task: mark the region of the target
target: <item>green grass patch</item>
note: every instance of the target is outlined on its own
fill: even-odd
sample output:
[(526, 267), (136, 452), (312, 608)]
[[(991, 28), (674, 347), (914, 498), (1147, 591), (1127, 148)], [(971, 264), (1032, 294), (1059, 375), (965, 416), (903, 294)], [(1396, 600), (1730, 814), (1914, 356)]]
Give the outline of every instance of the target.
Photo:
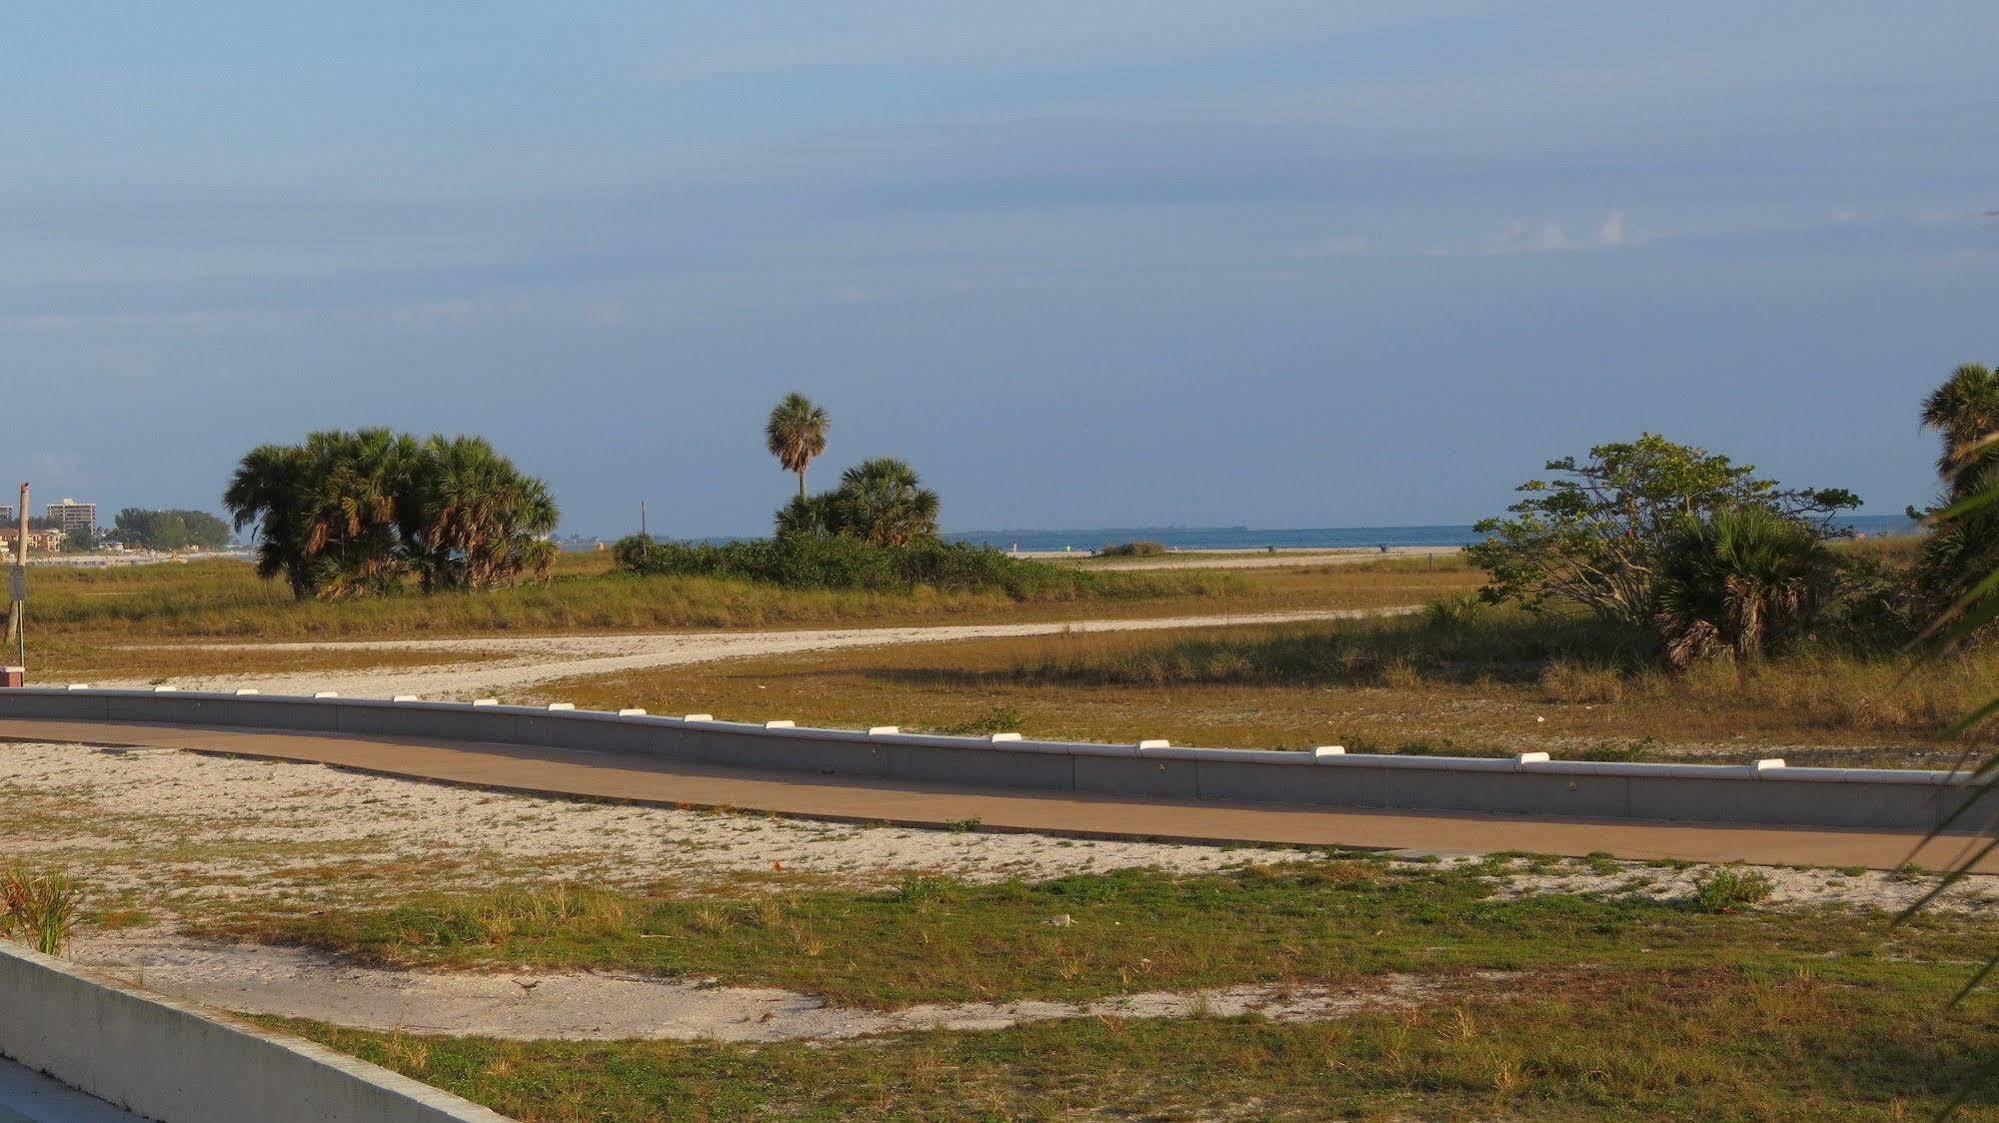
[[(361, 1032), (301, 1021), (265, 1020), (535, 1123), (701, 1119), (1009, 1119), (1018, 1118), (1493, 1119), (1912, 1120), (1932, 1117), (1975, 1073), (1999, 1027), (1990, 1004), (1942, 1014), (1954, 976), (1841, 984), (1804, 970), (1780, 976), (1723, 966), (1662, 971), (1585, 971), (1534, 978), (1526, 989), (1402, 1010), (1371, 1011), (1326, 1024), (1278, 1024), (1256, 1018), (1163, 1020), (1077, 1019), (982, 1033), (933, 1033), (863, 1041), (751, 1046), (668, 1042), (503, 1042)], [(1961, 1119), (1999, 1118), (1987, 1086), (1976, 1090)]]
[(1554, 895), (1500, 901), (1489, 880), (1472, 872), (1336, 860), (1290, 863), (1193, 878), (1143, 870), (981, 886), (937, 878), (912, 878), (886, 893), (794, 892), (749, 899), (698, 899), (571, 888), (419, 897), (393, 907), (308, 914), (227, 914), (199, 929), (208, 936), (319, 947), (365, 963), (461, 967), (582, 968), (718, 977), (824, 995), (834, 1003), (887, 1006), (916, 1002), (1042, 998), (1079, 1000), (1140, 990), (1333, 979), (1395, 971), (1532, 970), (1590, 963), (1665, 969), (1726, 964), (1783, 973), (1805, 956), (1830, 978), (1886, 949), (1914, 958), (1981, 958), (1990, 942), (1990, 924), (1930, 916), (1891, 931), (1886, 919), (1840, 910), (1712, 914), (1693, 904)]

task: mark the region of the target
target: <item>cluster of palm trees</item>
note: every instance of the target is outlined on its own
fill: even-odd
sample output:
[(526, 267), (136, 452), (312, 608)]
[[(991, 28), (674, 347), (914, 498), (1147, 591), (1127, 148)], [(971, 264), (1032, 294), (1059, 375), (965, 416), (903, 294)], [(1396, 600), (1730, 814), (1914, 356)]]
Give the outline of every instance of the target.
[(901, 547), (937, 538), (939, 499), (935, 492), (923, 486), (915, 471), (904, 461), (886, 457), (868, 459), (845, 470), (836, 489), (813, 496), (806, 487), (809, 464), (825, 451), (830, 419), (824, 410), (799, 393), (788, 394), (770, 413), (765, 429), (767, 446), (785, 470), (798, 475), (798, 496), (776, 513), (776, 533), (779, 538), (834, 535), (855, 538), (878, 546)]
[(379, 428), (312, 433), (300, 445), (263, 445), (243, 457), (223, 497), (239, 531), (255, 524), (260, 575), (285, 578), (296, 598), (337, 598), (384, 592), (413, 583), (424, 589), (484, 589), (545, 577), (557, 551), (549, 536), (560, 516), (544, 482), (521, 472), (481, 437), (420, 438)]

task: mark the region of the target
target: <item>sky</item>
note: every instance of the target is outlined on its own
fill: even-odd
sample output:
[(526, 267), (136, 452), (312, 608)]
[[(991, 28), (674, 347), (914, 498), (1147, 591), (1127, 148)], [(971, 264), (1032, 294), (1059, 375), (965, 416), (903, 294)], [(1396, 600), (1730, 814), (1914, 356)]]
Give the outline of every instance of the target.
[(655, 534), (758, 534), (796, 486), (762, 447), (763, 414), (787, 391), (810, 394), (833, 418), (816, 485), (871, 455), (906, 458), (942, 496), (945, 529), (1182, 525), (1274, 528), (1458, 523), (1498, 512), (1545, 460), (1648, 431), (1725, 452), (1789, 484), (1851, 487), (1881, 514), (1933, 496), (1934, 441), (1917, 427), (1919, 399), (1962, 361), (1998, 362), (1999, 203), (1999, 25), (1986, 2), (1601, 4), (1180, 2), (553, 4), (117, 5), (79, 0), (0, 13), (0, 475), (32, 480), (37, 498), (212, 509), (243, 451), (318, 429), (366, 425), (485, 436), (555, 490), (568, 532), (609, 535), (634, 530), (643, 499)]

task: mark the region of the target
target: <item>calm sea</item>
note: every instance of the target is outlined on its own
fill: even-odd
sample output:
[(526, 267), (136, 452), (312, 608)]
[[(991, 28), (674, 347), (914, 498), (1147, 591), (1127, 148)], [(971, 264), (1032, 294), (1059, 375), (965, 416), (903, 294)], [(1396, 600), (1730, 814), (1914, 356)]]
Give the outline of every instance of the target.
[[(1089, 550), (1131, 541), (1153, 541), (1182, 550), (1221, 549), (1306, 548), (1401, 546), (1457, 546), (1478, 540), (1470, 525), (1429, 525), (1423, 526), (1283, 529), (1160, 527), (1075, 529), (1071, 530), (1006, 530), (951, 532), (943, 536), (949, 540), (1031, 551)], [(1901, 515), (1850, 516), (1841, 521), (1854, 531), (1869, 537), (1915, 534), (1920, 526)]]

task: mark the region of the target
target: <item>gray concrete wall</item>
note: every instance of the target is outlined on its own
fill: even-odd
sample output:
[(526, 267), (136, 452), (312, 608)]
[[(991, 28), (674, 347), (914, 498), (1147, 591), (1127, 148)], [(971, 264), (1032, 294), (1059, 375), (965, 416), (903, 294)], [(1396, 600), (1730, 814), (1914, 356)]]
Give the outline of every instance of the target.
[[(1170, 747), (1161, 742), (1115, 745), (799, 728), (592, 711), (432, 702), (153, 691), (29, 688), (0, 690), (0, 716), (399, 736), (568, 748), (749, 769), (1119, 796), (1614, 819), (1672, 820), (1928, 831), (1976, 793), (1964, 773), (1903, 770), (1690, 765), (1551, 761), (1531, 753), (1511, 760)], [(1999, 798), (1986, 796), (1951, 829), (1972, 831), (1993, 822)]]
[(136, 1114), (172, 1123), (507, 1123), (507, 1117), (376, 1066), (292, 1037), (270, 1033), (169, 1000), (147, 994), (16, 946), (0, 944), (0, 1054)]

